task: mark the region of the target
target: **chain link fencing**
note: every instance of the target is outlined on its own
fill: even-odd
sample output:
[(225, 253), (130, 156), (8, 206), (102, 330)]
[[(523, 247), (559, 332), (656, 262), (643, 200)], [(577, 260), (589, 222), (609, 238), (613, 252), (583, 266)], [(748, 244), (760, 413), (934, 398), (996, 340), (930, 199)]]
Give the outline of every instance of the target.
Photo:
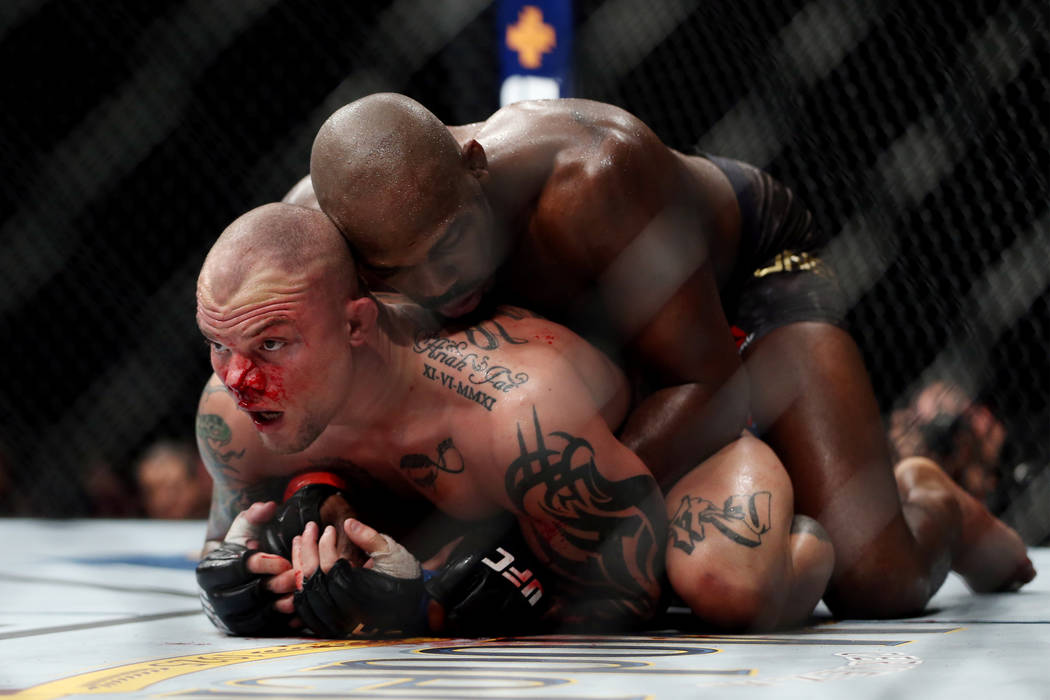
[[(0, 150), (6, 167), (0, 197), (0, 332), (10, 340), (0, 375), (0, 506), (6, 514), (64, 516), (135, 513), (105, 503), (133, 492), (134, 462), (159, 440), (190, 441), (198, 393), (210, 370), (193, 318), (195, 275), (212, 240), (239, 213), (282, 196), (307, 170), (311, 140), (324, 119), (340, 105), (374, 91), (397, 91), (419, 99), (448, 124), (482, 120), (498, 107), (496, 11), (485, 1), (155, 0), (151, 2), (12, 0), (0, 8)], [(1050, 261), (1047, 4), (1038, 0), (951, 3), (862, 0), (707, 1), (576, 0), (574, 95), (615, 103), (642, 117), (669, 145), (684, 151), (700, 149), (763, 166), (798, 192), (835, 238), (828, 256), (848, 288), (851, 323), (887, 418), (932, 381), (950, 382), (994, 415), (1006, 431), (990, 503), (1035, 544), (1050, 534), (1050, 367)]]

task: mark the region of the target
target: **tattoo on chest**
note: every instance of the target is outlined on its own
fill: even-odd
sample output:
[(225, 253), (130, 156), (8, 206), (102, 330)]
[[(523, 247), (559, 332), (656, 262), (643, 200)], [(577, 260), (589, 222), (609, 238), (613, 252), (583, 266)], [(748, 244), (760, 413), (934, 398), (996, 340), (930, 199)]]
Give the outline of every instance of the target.
[(454, 444), (450, 436), (437, 445), (437, 459), (435, 460), (424, 454), (408, 454), (401, 458), (400, 468), (406, 472), (411, 480), (420, 487), (429, 488), (433, 486), (440, 472), (451, 474), (457, 474), (464, 471), (464, 459)]
[(690, 555), (694, 551), (696, 543), (704, 540), (707, 533), (705, 525), (709, 525), (737, 544), (753, 548), (761, 545), (762, 535), (769, 531), (771, 518), (771, 492), (760, 491), (750, 495), (733, 495), (726, 500), (721, 508), (707, 499), (687, 495), (683, 497), (670, 523), (670, 544)]
[(510, 464), (505, 475), (505, 489), (517, 508), (531, 515), (534, 533), (545, 558), (555, 568), (582, 583), (598, 598), (644, 601), (658, 576), (662, 565), (662, 544), (664, 536), (663, 500), (651, 475), (643, 474), (617, 480), (607, 479), (596, 466), (597, 454), (587, 439), (561, 431), (544, 434), (534, 406), (531, 430), (524, 431), (519, 423), (517, 433), (519, 456)]
[(477, 348), (483, 351), (491, 351), (500, 347), (503, 342), (517, 345), (528, 343), (526, 339), (512, 336), (496, 318), (500, 315), (508, 316), (512, 318), (521, 318), (504, 310), (494, 318), (481, 322), (464, 330), (465, 338)]
[(493, 350), (501, 346), (499, 338), (514, 344), (521, 344), (527, 341), (513, 337), (496, 321), (487, 321), (498, 329), (498, 334), (479, 325), (467, 330), (463, 340), (435, 334), (418, 334), (412, 346), (414, 352), (425, 357), (429, 362), (424, 362), (423, 375), (426, 379), (437, 382), (450, 391), (491, 411), (500, 396), (508, 394), (528, 381), (528, 373), (517, 372), (506, 366), (493, 363), (488, 355), (472, 350)]
[(196, 433), (203, 451), (202, 457), (209, 465), (225, 473), (236, 473), (237, 469), (228, 463), (231, 459), (243, 457), (245, 449), (238, 451), (234, 450), (222, 451), (222, 448), (229, 444), (233, 438), (232, 430), (222, 417), (216, 414), (198, 414), (196, 421)]

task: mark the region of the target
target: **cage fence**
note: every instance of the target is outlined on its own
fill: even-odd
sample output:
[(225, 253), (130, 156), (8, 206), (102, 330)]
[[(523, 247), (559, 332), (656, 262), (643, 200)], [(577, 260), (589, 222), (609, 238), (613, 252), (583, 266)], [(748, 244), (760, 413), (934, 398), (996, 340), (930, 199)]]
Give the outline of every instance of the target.
[[(340, 105), (377, 90), (403, 92), (422, 102), (449, 124), (482, 120), (498, 107), (496, 11), (485, 0), (368, 2), (157, 0), (151, 3), (17, 0), (0, 9), (0, 151), (7, 166), (0, 196), (0, 328), (9, 341), (0, 387), (0, 491), (5, 514), (53, 516), (134, 514), (134, 464), (150, 445), (165, 439), (190, 440), (197, 397), (210, 369), (192, 316), (195, 275), (212, 240), (239, 213), (282, 196), (308, 169), (310, 143), (321, 122)], [(851, 299), (850, 327), (864, 355), (888, 425), (934, 382), (950, 383), (994, 417), (1005, 433), (987, 501), (1035, 544), (1050, 536), (1050, 362), (1050, 257), (1047, 5), (1039, 0), (977, 0), (961, 3), (854, 0), (714, 1), (575, 0), (574, 95), (619, 104), (642, 118), (672, 147), (739, 158), (767, 169), (798, 192), (834, 239), (828, 254)], [(106, 499), (107, 493), (132, 499), (122, 510)], [(915, 432), (929, 427), (910, 413)]]

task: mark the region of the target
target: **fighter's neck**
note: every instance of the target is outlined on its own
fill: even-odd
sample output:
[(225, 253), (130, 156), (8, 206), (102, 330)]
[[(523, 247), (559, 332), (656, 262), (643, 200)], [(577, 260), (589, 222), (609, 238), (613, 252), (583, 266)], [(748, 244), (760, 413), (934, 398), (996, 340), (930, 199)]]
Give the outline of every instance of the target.
[(439, 327), (433, 317), (411, 304), (379, 304), (379, 317), (371, 339), (365, 346), (354, 350), (355, 374), (354, 388), (339, 422), (355, 432), (368, 433), (399, 431), (406, 422), (419, 419), (409, 416), (436, 408), (441, 402), (441, 395), (425, 379), (418, 349), (425, 338), (435, 333)]

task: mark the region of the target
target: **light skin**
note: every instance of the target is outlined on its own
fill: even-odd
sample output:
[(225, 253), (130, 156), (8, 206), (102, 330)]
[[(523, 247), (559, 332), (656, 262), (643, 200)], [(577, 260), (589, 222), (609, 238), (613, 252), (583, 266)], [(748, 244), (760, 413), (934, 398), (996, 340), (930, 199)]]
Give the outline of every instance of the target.
[[(818, 520), (829, 533), (838, 555), (827, 602), (841, 615), (890, 618), (921, 611), (952, 565), (967, 578), (975, 573), (954, 553), (978, 546), (967, 532), (994, 539), (1009, 556), (989, 577), (1007, 588), (1035, 576), (1019, 536), (965, 498), (947, 511), (931, 506), (894, 472), (874, 394), (857, 346), (847, 332), (827, 322), (785, 324), (754, 342), (741, 359), (735, 350), (721, 298), (742, 259), (741, 213), (729, 180), (710, 160), (668, 149), (640, 120), (615, 107), (579, 99), (521, 103), (501, 109), (482, 123), (448, 127), (405, 96), (384, 94), (365, 97), (335, 112), (317, 134), (311, 160), (312, 185), (320, 205), (360, 254), (362, 265), (373, 277), (451, 317), (468, 314), (483, 300), (519, 304), (561, 322), (613, 354), (648, 388), (617, 432), (623, 443), (640, 456), (666, 490), (699, 462), (738, 439), (749, 410), (792, 478), (796, 510)], [(880, 574), (889, 560), (901, 574), (888, 586)], [(959, 501), (948, 480), (939, 487), (945, 497)]]
[[(512, 366), (499, 350), (466, 352), (481, 329), (452, 340), (442, 337), (427, 340), (403, 333), (404, 319), (386, 318), (398, 340), (380, 328), (376, 301), (336, 290), (343, 273), (315, 277), (308, 267), (285, 267), (277, 255), (256, 254), (248, 265), (237, 235), (242, 227), (254, 232), (271, 225), (288, 228), (300, 216), (314, 226), (329, 225), (321, 214), (305, 209), (289, 210), (278, 205), (245, 215), (215, 247), (203, 267), (198, 290), (198, 325), (211, 346), (214, 381), (227, 391), (204, 391), (199, 419), (227, 428), (223, 445), (203, 444), (203, 453), (229, 455), (225, 462), (212, 460), (217, 491), (243, 492), (325, 461), (351, 462), (395, 494), (408, 492), (463, 520), (482, 520), (508, 511), (516, 515), (530, 543), (563, 576), (582, 585), (619, 586), (623, 597), (608, 602), (610, 615), (650, 616), (659, 594), (658, 580), (664, 516), (658, 490), (642, 464), (613, 438), (602, 416), (603, 406), (576, 372), (564, 364), (547, 372), (564, 395), (549, 398), (527, 381), (536, 371), (537, 354), (557, 356), (552, 349), (518, 351)], [(544, 398), (543, 423), (592, 445), (596, 458), (593, 467), (614, 492), (624, 491), (619, 521), (601, 545), (612, 550), (580, 551), (559, 539), (565, 513), (541, 508), (542, 497), (554, 482), (525, 483), (512, 488), (505, 485), (507, 469), (522, 458), (514, 432), (519, 420), (537, 419), (536, 399)], [(615, 581), (588, 580), (606, 569), (578, 566), (572, 557), (599, 561), (622, 548), (625, 560), (647, 562), (643, 568), (617, 572)], [(216, 513), (210, 532), (220, 532), (244, 502), (234, 499)], [(536, 336), (550, 331), (549, 323), (523, 318), (514, 330)], [(469, 480), (441, 467), (452, 456), (470, 466)], [(589, 508), (596, 495), (584, 492), (575, 508)], [(472, 399), (449, 385), (470, 387)], [(346, 246), (331, 228), (327, 239)], [(579, 341), (559, 349), (571, 355)], [(651, 532), (638, 543), (638, 527)], [(611, 365), (598, 370), (611, 375)]]
[[(469, 525), (503, 513), (513, 513), (536, 556), (565, 586), (570, 603), (560, 608), (567, 624), (575, 619), (644, 621), (656, 611), (670, 509), (643, 463), (612, 434), (628, 408), (624, 375), (606, 358), (565, 328), (512, 308), (467, 327), (439, 329), (425, 324), (417, 307), (378, 303), (303, 272), (301, 262), (287, 270), (245, 231), (309, 224), (316, 237), (342, 242), (321, 213), (269, 204), (234, 223), (232, 235), (220, 238), (201, 271), (197, 321), (210, 344), (215, 374), (202, 395), (198, 417), (201, 450), (217, 484), (208, 535), (213, 547), (240, 511), (259, 524), (272, 516), (273, 503), (249, 504), (276, 498), (288, 477), (305, 469), (338, 465), (369, 494), (388, 493), (402, 506), (387, 510), (394, 523), (377, 524), (400, 540), (388, 525), (427, 530), (430, 521), (423, 502)], [(675, 558), (674, 568), (694, 568), (694, 580), (707, 568), (740, 587), (733, 574), (766, 559), (779, 563), (758, 568), (788, 591), (803, 578), (792, 563), (790, 487), (778, 463), (763, 456), (741, 479), (707, 483), (700, 468), (686, 489), (693, 497), (723, 504), (737, 487), (776, 493), (767, 523), (771, 544), (736, 547), (740, 552), (714, 562), (703, 553), (720, 535), (694, 543), (693, 555)], [(285, 596), (295, 588), (292, 564), (256, 553), (248, 562), (250, 570), (268, 575), (269, 589)], [(358, 543), (346, 528), (316, 540), (317, 530), (307, 530), (298, 546), (307, 564), (332, 562), (328, 546), (341, 534)], [(760, 615), (765, 626), (784, 622), (787, 607), (781, 600)], [(322, 430), (305, 445), (305, 438), (318, 415), (326, 418)], [(808, 614), (824, 586), (819, 582), (810, 585)], [(348, 272), (329, 265), (328, 275), (345, 280)], [(718, 522), (735, 522), (736, 513), (724, 511)], [(823, 565), (830, 571), (829, 546)], [(277, 603), (287, 612), (287, 596)], [(603, 525), (591, 533), (592, 521)]]

